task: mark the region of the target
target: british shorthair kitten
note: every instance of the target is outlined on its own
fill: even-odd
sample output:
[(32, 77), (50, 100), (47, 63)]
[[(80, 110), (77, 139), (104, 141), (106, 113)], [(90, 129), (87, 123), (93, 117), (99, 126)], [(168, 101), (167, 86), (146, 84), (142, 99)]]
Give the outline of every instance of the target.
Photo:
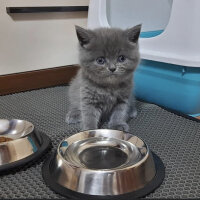
[(114, 28), (101, 28), (93, 30), (86, 29), (76, 26), (76, 31), (80, 46), (79, 44), (80, 69), (76, 76), (72, 81), (69, 90), (70, 101), (71, 105), (70, 110), (67, 114), (66, 121), (68, 124), (81, 122), (83, 130), (90, 130), (99, 128), (101, 120), (105, 118), (108, 119), (108, 128), (120, 130), (127, 132), (129, 128), (127, 121), (130, 117), (136, 117), (137, 113), (132, 95), (133, 81), (133, 73), (139, 63), (140, 57), (138, 47), (138, 41), (141, 29), (141, 24), (126, 30)]

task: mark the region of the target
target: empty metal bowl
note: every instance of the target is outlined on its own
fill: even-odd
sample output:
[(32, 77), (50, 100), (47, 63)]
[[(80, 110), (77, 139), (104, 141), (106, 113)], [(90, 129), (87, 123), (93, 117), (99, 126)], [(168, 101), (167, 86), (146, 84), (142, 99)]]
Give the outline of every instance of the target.
[(46, 150), (50, 143), (50, 140), (46, 135), (35, 130), (33, 124), (29, 122), (24, 120), (14, 119), (10, 120), (4, 119), (0, 119), (0, 172), (6, 170), (13, 168), (26, 163), (38, 157)]
[[(43, 167), (43, 178), (50, 187), (57, 192), (65, 196), (76, 197), (80, 195), (87, 195), (87, 199), (92, 196), (92, 198), (103, 197), (120, 196), (126, 194), (126, 198), (130, 197), (138, 197), (143, 196), (151, 191), (160, 185), (164, 177), (164, 167), (162, 162), (156, 155), (151, 153), (147, 145), (138, 137), (121, 131), (105, 129), (100, 129), (96, 130), (93, 130), (81, 132), (63, 140), (60, 144), (55, 155), (46, 161)], [(159, 165), (163, 169), (159, 171), (155, 161), (156, 159)]]

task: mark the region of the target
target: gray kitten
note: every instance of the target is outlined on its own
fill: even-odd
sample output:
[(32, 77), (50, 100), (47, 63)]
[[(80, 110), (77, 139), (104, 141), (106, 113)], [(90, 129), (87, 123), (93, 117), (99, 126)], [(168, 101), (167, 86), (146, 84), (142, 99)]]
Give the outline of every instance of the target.
[(138, 39), (140, 34), (141, 24), (134, 27), (126, 30), (124, 30), (113, 28), (101, 28), (93, 30), (86, 30), (76, 25), (76, 31), (80, 46), (79, 54), (80, 58), (80, 64), (81, 68), (76, 76), (72, 81), (69, 90), (71, 109), (67, 114), (66, 118), (66, 122), (70, 124), (73, 123), (82, 122), (82, 130), (97, 129), (101, 120), (109, 117), (108, 128), (122, 130), (127, 132), (129, 128), (127, 121), (129, 117), (136, 117), (137, 113), (134, 103), (131, 97), (133, 85), (133, 73), (137, 66), (140, 59), (138, 47)]

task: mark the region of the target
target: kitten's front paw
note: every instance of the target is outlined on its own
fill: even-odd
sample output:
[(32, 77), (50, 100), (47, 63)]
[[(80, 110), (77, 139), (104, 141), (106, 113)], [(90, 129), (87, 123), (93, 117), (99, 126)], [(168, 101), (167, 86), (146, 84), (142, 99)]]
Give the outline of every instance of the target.
[(138, 113), (136, 109), (132, 111), (131, 112), (129, 115), (130, 118), (136, 118)]
[(66, 121), (65, 119), (66, 123), (71, 124), (79, 123), (81, 120), (81, 111), (79, 110), (71, 110), (73, 111), (69, 111), (66, 116)]
[(126, 132), (130, 131), (129, 130), (129, 125), (126, 123), (119, 124), (109, 123), (108, 125), (109, 129), (118, 130)]

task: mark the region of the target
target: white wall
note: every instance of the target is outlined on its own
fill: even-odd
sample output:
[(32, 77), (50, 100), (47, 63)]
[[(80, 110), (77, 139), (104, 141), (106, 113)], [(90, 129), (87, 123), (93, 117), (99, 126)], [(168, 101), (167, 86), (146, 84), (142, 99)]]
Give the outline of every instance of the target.
[(107, 18), (110, 25), (110, 26), (114, 27), (118, 27), (125, 28), (134, 26), (134, 25), (142, 23), (142, 31), (148, 31), (164, 29), (168, 23), (171, 11), (172, 2), (174, 1), (170, 0), (107, 0)]
[(88, 0), (0, 0), (0, 75), (22, 72), (55, 67), (74, 64), (78, 64), (77, 47), (78, 42), (75, 33), (74, 24), (86, 27), (87, 23), (87, 12), (76, 12), (54, 13), (40, 13), (14, 14), (8, 15), (6, 12), (6, 6), (67, 6), (88, 5)]

